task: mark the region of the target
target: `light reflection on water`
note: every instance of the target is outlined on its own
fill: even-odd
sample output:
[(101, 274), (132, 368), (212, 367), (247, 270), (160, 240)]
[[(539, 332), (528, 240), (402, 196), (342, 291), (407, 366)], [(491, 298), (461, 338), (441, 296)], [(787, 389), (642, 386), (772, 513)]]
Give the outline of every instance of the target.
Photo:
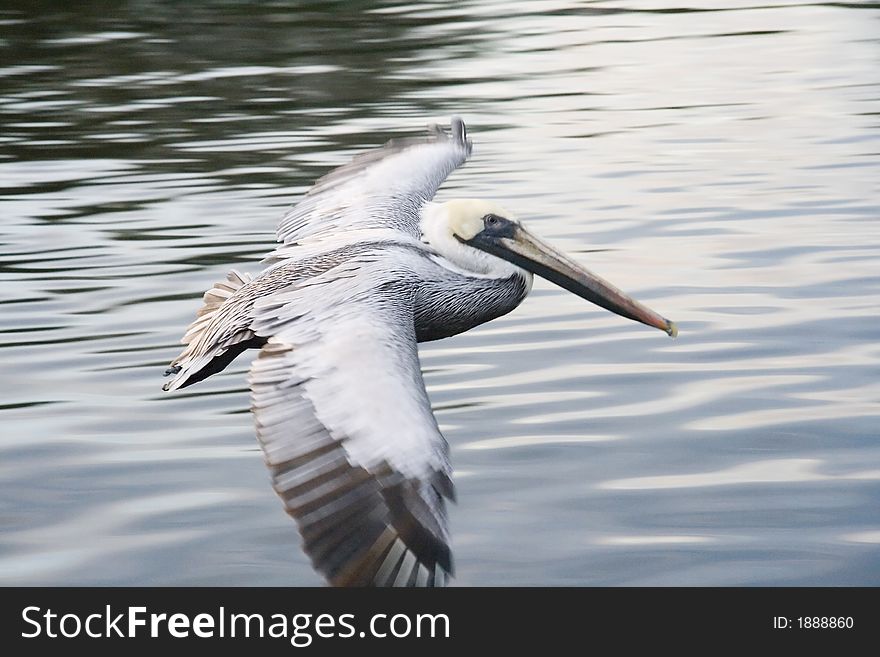
[(668, 2), (363, 4), (348, 12), (303, 3), (298, 10), (239, 3), (120, 2), (113, 12), (31, 13), (26, 4), (0, 13), (0, 198), (4, 214), (0, 229), (0, 352), (3, 356), (0, 451), (0, 584), (318, 584), (269, 486), (247, 411), (246, 358), (223, 375), (173, 396), (161, 393), (161, 375), (205, 288), (232, 267), (252, 272), (272, 245), (277, 218), (314, 178), (364, 148), (458, 113), (467, 118), (475, 143), (474, 159), (449, 179), (440, 196), (495, 196), (537, 231), (682, 326), (677, 342), (621, 320), (543, 282), (515, 313), (465, 335), (422, 347), (423, 367), (437, 417), (452, 446), (460, 501), (451, 511), (458, 584), (630, 585), (879, 584), (880, 352), (876, 319), (880, 310), (880, 157), (877, 6), (725, 3), (725, 11), (688, 11)]

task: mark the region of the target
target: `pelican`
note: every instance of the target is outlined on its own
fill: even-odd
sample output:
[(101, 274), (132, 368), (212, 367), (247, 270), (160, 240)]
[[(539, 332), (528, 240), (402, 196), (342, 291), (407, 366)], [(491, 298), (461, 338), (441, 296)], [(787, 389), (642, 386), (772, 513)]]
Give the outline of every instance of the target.
[(493, 202), (465, 198), (437, 204), (432, 197), (449, 174), (467, 160), (473, 149), (463, 121), (455, 117), (447, 130), (433, 125), (428, 137), (393, 140), (322, 176), (278, 224), (276, 249), (263, 261), (268, 266), (255, 277), (234, 271), (205, 293), (201, 309), (181, 340), (185, 347), (166, 372), (165, 391), (184, 388), (220, 371), (247, 348), (260, 349), (249, 371), (252, 414), (272, 483), (288, 514), (297, 521), (304, 549), (316, 570), (334, 586), (443, 586), (453, 571), (445, 501), (455, 499), (448, 445), (433, 415), (420, 368), (417, 344), (456, 335), (514, 310), (528, 294), (535, 274), (615, 313), (676, 336), (677, 327), (529, 232), (512, 213)]

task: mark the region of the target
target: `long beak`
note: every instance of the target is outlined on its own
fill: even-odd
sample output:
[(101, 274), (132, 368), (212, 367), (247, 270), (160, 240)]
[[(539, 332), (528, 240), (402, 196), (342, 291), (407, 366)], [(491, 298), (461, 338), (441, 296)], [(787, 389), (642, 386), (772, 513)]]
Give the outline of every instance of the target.
[(662, 330), (672, 337), (676, 337), (679, 332), (675, 323), (659, 315), (600, 277), (594, 274), (559, 251), (539, 239), (517, 224), (512, 224), (512, 230), (505, 235), (487, 235), (481, 232), (468, 243), (542, 277), (587, 300), (622, 316)]

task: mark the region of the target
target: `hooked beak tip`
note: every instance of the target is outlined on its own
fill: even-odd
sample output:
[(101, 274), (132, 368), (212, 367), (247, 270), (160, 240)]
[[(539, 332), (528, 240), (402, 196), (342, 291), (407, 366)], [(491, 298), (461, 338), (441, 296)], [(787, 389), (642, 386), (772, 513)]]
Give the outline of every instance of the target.
[(666, 320), (667, 326), (665, 331), (669, 337), (676, 338), (678, 335), (678, 327), (676, 323), (670, 320)]

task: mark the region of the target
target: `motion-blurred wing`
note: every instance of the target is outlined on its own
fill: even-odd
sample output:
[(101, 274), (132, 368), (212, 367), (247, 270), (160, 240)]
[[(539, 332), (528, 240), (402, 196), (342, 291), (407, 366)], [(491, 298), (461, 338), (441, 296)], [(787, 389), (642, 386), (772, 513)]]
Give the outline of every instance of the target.
[(254, 328), (259, 335), (272, 335), (252, 367), (249, 378), (257, 433), (275, 488), (290, 515), (297, 520), (306, 551), (317, 569), (334, 585), (442, 585), (452, 567), (443, 497), (453, 496), (447, 447), (433, 416), (420, 371), (410, 295), (369, 282), (369, 261), (342, 265), (298, 287), (259, 302)]
[(384, 146), (355, 157), (351, 162), (332, 171), (317, 181), (300, 202), (291, 209), (281, 221), (277, 230), (277, 240), (287, 246), (309, 238), (325, 236), (351, 230), (384, 228), (399, 230), (418, 239), (419, 209), (424, 202), (432, 199), (438, 188), (451, 172), (468, 158), (472, 148), (462, 119), (452, 118), (450, 135), (440, 127), (432, 125), (432, 134), (428, 137), (391, 140)]

